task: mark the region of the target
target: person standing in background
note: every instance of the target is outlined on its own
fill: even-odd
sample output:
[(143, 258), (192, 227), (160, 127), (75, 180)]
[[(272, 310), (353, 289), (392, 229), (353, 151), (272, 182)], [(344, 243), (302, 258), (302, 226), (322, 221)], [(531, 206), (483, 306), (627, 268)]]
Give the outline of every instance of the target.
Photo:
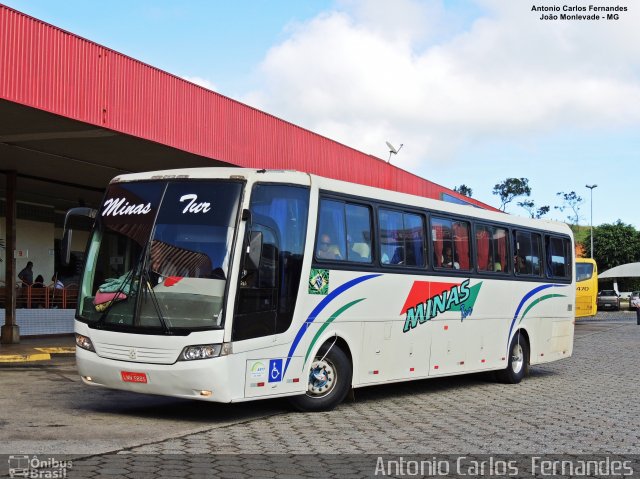
[(634, 297), (631, 302), (631, 306), (636, 308), (637, 320), (637, 324), (640, 325), (640, 296), (636, 297)]
[(22, 282), (23, 286), (31, 286), (33, 283), (33, 264), (30, 260), (26, 266), (19, 272), (18, 277)]

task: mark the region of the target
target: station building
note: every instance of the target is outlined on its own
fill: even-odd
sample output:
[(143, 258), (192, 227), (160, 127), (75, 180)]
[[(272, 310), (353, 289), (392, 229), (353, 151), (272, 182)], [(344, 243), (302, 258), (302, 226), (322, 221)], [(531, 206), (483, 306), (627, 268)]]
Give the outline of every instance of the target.
[[(64, 213), (73, 206), (98, 207), (105, 188), (112, 177), (123, 173), (175, 168), (228, 166), (298, 170), (347, 181), (448, 201), (463, 202), (490, 209), (494, 208), (403, 170), (382, 159), (364, 153), (202, 87), (0, 4), (0, 260), (0, 322), (3, 342), (16, 342), (20, 336), (69, 333), (73, 331), (73, 307), (87, 234), (74, 236), (74, 260), (69, 267), (60, 264), (59, 251)], [(31, 261), (34, 277), (42, 274), (46, 286), (56, 274), (65, 285), (64, 293), (43, 298), (19, 286), (18, 273)]]

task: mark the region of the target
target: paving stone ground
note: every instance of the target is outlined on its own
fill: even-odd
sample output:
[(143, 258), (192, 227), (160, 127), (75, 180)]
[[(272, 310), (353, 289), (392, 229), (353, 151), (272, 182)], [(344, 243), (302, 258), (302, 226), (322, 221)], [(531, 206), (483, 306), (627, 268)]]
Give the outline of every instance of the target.
[(252, 477), (374, 477), (377, 456), (428, 458), (449, 454), (481, 457), (485, 454), (515, 455), (554, 454), (580, 458), (582, 454), (620, 455), (637, 459), (640, 454), (640, 386), (637, 379), (640, 371), (640, 326), (628, 314), (619, 320), (583, 321), (577, 325), (573, 358), (531, 368), (531, 376), (518, 385), (506, 385), (494, 382), (489, 374), (470, 375), (359, 389), (355, 393), (355, 402), (346, 402), (333, 411), (324, 413), (278, 412), (267, 417), (251, 419), (182, 436), (122, 449), (116, 452), (76, 460), (67, 477)]
[(489, 452), (506, 453), (640, 453), (640, 388), (637, 383), (640, 366), (640, 328), (630, 323), (622, 323), (576, 337), (574, 356), (570, 359), (533, 367), (529, 378), (518, 385), (506, 385), (493, 382), (490, 375), (474, 375), (407, 383), (357, 390), (355, 402), (345, 403), (334, 411), (323, 413), (289, 413), (130, 449), (131, 453), (169, 454), (184, 453), (247, 454), (278, 453), (323, 454), (393, 454), (456, 453), (481, 454)]

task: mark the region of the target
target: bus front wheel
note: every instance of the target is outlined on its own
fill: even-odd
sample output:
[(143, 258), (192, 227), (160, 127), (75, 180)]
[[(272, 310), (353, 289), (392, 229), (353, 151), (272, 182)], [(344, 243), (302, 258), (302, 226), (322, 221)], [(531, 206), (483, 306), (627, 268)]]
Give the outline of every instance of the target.
[(526, 338), (518, 332), (517, 332), (512, 339), (509, 351), (508, 363), (507, 368), (497, 373), (498, 379), (502, 382), (510, 384), (517, 384), (528, 374), (529, 366), (529, 347)]
[(352, 375), (352, 365), (350, 359), (340, 347), (334, 344), (333, 346), (327, 345), (321, 347), (311, 364), (309, 372), (307, 389), (306, 394), (289, 398), (295, 408), (301, 411), (327, 411), (334, 408), (343, 401), (347, 394), (351, 385)]

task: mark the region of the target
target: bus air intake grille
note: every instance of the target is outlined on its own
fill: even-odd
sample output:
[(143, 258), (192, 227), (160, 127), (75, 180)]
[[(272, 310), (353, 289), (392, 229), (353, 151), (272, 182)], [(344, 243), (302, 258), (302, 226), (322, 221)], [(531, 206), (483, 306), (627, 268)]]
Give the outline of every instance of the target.
[(111, 359), (125, 361), (142, 363), (165, 364), (173, 364), (177, 359), (181, 349), (167, 349), (132, 346), (117, 345), (106, 343), (100, 343), (94, 342), (94, 346), (99, 357)]

